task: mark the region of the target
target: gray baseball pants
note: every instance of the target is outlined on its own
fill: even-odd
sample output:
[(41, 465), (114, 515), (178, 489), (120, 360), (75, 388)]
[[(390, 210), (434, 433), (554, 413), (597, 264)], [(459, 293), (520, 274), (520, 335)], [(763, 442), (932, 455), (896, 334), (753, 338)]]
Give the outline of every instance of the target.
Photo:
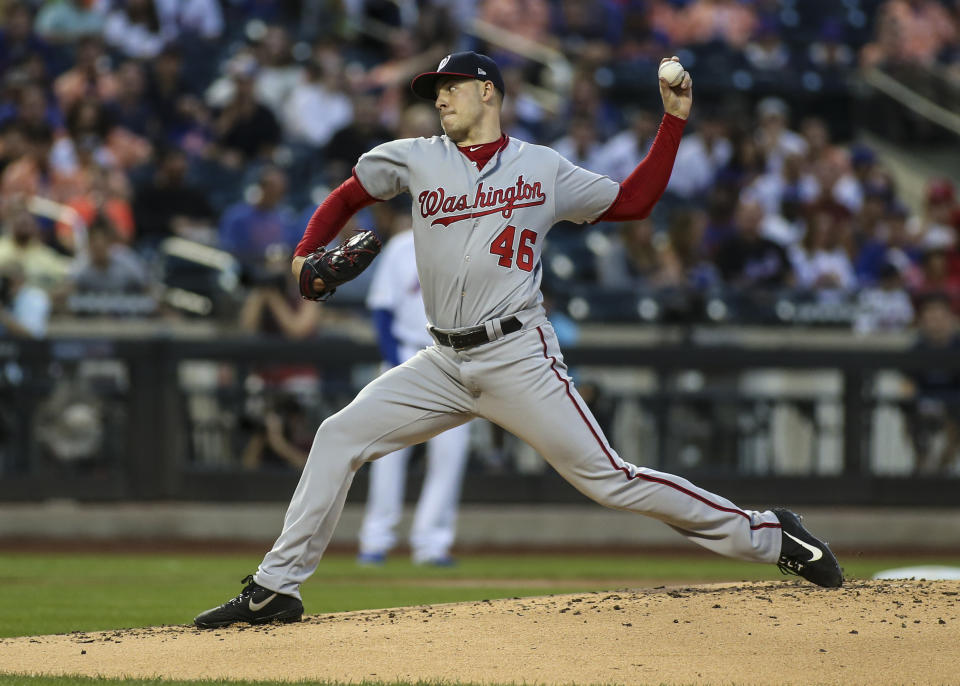
[(300, 598), (300, 586), (316, 569), (340, 517), (353, 476), (363, 463), (419, 442), (477, 417), (484, 417), (529, 443), (568, 481), (587, 496), (607, 507), (635, 512), (661, 520), (692, 541), (719, 554), (743, 560), (772, 563), (780, 557), (781, 525), (773, 513), (746, 510), (681, 478), (623, 462), (610, 445), (570, 379), (551, 325), (542, 317), (512, 335), (460, 352), (439, 345), (428, 348), (369, 383), (349, 405), (323, 422), (316, 435), (305, 469), (286, 513), (283, 531), (253, 577), (261, 587)]

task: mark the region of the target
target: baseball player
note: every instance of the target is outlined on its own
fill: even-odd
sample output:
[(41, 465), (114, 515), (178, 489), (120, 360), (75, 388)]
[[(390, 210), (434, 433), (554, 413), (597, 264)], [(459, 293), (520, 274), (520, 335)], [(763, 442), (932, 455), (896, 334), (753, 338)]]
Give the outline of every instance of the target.
[[(386, 245), (378, 261), (367, 297), (367, 307), (372, 310), (381, 353), (386, 363), (392, 367), (400, 364), (434, 342), (429, 333), (416, 265), (413, 231), (407, 230), (394, 235)], [(469, 424), (465, 422), (428, 440), (426, 473), (410, 533), (413, 563), (435, 566), (448, 566), (454, 563), (449, 551), (454, 540), (458, 504), (463, 476), (468, 456)], [(402, 515), (406, 467), (412, 448), (403, 448), (377, 460), (371, 465), (367, 505), (359, 537), (360, 550), (357, 560), (362, 564), (382, 564), (396, 541), (394, 530)]]
[(379, 243), (360, 233), (333, 256), (310, 252), (327, 243), (359, 208), (406, 192), (411, 195), (416, 262), (433, 344), (369, 383), (347, 407), (322, 422), (285, 518), (282, 533), (237, 597), (194, 618), (198, 628), (215, 628), (235, 622), (297, 621), (303, 612), (299, 588), (317, 567), (338, 520), (354, 473), (362, 464), (482, 416), (525, 440), (582, 493), (606, 506), (656, 517), (698, 545), (729, 557), (773, 564), (822, 586), (840, 587), (843, 573), (829, 547), (806, 530), (797, 515), (787, 510), (748, 511), (679, 477), (624, 462), (609, 443), (574, 386), (540, 300), (541, 252), (546, 234), (556, 222), (632, 221), (647, 216), (666, 186), (692, 101), (692, 79), (686, 72), (676, 88), (661, 79), (659, 85), (665, 112), (652, 147), (637, 167), (622, 183), (577, 167), (551, 149), (505, 136), (499, 124), (505, 85), (496, 63), (484, 55), (463, 51), (447, 56), (435, 71), (418, 75), (410, 85), (417, 95), (434, 101), (445, 135), (389, 141), (361, 156), (350, 178), (329, 196), (311, 218), (292, 264), (305, 297), (321, 298), (371, 260)]

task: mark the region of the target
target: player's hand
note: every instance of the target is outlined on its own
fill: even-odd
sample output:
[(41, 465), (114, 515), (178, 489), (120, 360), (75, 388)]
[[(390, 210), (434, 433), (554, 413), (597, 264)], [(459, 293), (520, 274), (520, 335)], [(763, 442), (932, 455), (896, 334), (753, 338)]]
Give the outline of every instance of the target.
[[(692, 104), (692, 79), (689, 72), (684, 72), (684, 78), (678, 86), (672, 87), (663, 79), (659, 79), (660, 92), (665, 112), (682, 119), (688, 119)], [(680, 62), (677, 56), (661, 59), (661, 63), (670, 60)]]
[[(304, 262), (306, 260), (306, 256), (294, 256), (291, 269), (294, 276), (299, 280), (299, 276)], [(321, 278), (314, 278), (314, 287), (318, 292), (325, 290), (325, 284)]]

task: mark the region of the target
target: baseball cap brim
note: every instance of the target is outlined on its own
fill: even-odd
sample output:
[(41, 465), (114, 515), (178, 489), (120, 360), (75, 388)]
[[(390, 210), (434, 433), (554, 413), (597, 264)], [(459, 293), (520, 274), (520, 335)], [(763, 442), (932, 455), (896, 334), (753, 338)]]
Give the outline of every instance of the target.
[(429, 100), (436, 100), (436, 84), (443, 78), (448, 77), (459, 77), (467, 79), (477, 79), (476, 75), (456, 72), (439, 71), (437, 72), (425, 72), (415, 77), (411, 83), (411, 89), (419, 97)]

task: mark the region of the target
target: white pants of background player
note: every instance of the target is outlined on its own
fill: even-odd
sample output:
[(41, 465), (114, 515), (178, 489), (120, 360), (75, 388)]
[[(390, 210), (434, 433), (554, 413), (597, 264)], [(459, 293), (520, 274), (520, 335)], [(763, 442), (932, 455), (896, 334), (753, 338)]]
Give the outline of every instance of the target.
[[(454, 541), (458, 506), (469, 446), (469, 423), (452, 428), (434, 437), (427, 442), (425, 477), (410, 532), (410, 541), (413, 561), (418, 564), (446, 558)], [(397, 536), (395, 530), (402, 516), (407, 466), (413, 448), (407, 446), (371, 463), (367, 504), (359, 538), (361, 554), (385, 554), (397, 544)], [(399, 350), (400, 358), (405, 361), (414, 356), (419, 349), (401, 344)]]
[(414, 357), (382, 374), (365, 387), (349, 405), (324, 421), (317, 433), (308, 460), (286, 514), (282, 532), (253, 577), (259, 585), (279, 593), (300, 597), (300, 586), (315, 571), (335, 529), (355, 472), (366, 462), (430, 438), (482, 416), (529, 443), (574, 487), (603, 505), (657, 518), (691, 541), (720, 554), (739, 559), (770, 563), (778, 560), (781, 544), (780, 524), (774, 512), (745, 509), (682, 478), (624, 462), (612, 448), (569, 378), (552, 326), (541, 313), (522, 317), (523, 330), (461, 352), (438, 345), (419, 351)]

